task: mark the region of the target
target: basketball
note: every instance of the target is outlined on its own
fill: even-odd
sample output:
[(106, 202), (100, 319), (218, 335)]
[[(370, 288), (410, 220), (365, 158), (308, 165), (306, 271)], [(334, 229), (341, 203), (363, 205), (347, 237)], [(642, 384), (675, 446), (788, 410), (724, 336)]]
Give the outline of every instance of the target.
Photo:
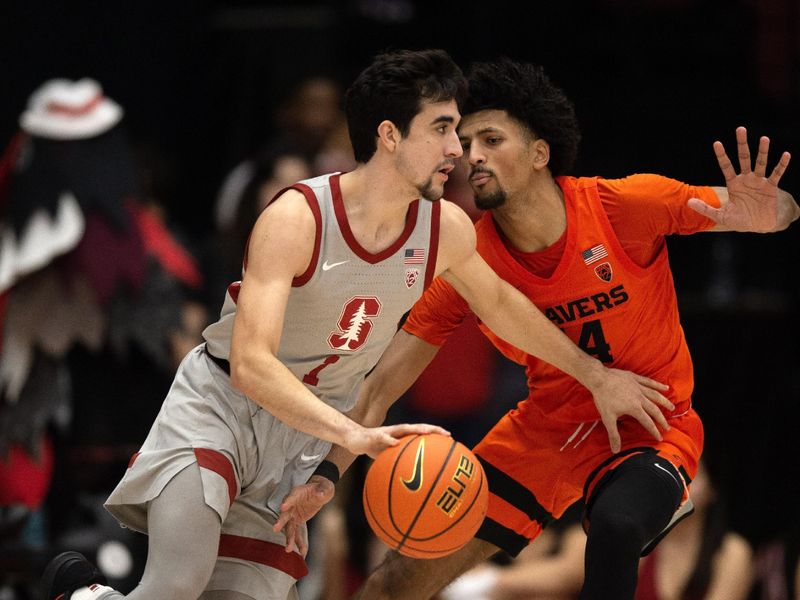
[(392, 548), (405, 555), (417, 558), (438, 558), (454, 552), (471, 540), (483, 521), (488, 505), (488, 487), (481, 464), (470, 450), (450, 437), (438, 434), (410, 435), (401, 439), (399, 444), (385, 450), (377, 457), (367, 473), (363, 493), (363, 502), (367, 519), (376, 536)]

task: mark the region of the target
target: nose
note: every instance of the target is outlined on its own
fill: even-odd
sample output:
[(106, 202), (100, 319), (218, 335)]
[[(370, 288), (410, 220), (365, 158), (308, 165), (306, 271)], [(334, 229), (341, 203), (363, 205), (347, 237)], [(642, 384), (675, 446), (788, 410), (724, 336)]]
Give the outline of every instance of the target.
[(454, 158), (457, 158), (463, 155), (463, 150), (459, 139), (457, 134), (454, 130), (450, 136), (448, 136), (448, 140), (446, 148), (446, 156)]
[(469, 151), (468, 160), (471, 165), (477, 165), (484, 164), (486, 161), (485, 153), (481, 149), (480, 144), (474, 142), (469, 146)]

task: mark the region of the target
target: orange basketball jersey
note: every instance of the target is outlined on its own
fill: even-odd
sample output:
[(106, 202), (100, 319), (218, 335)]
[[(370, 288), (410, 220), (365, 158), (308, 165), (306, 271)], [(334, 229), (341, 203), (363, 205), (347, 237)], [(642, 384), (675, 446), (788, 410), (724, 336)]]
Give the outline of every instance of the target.
[[(690, 233), (707, 229), (713, 224), (684, 205), (694, 195), (712, 204), (719, 205), (712, 188), (696, 188), (658, 176), (639, 175), (619, 180), (562, 177), (557, 180), (564, 194), (567, 222), (563, 254), (552, 275), (546, 278), (534, 275), (511, 255), (489, 212), (477, 222), (478, 252), (499, 275), (527, 296), (583, 350), (601, 360), (607, 366), (633, 371), (670, 385), (667, 395), (675, 405), (674, 415), (684, 414), (690, 407), (693, 384), (692, 363), (679, 319), (675, 292), (665, 244), (658, 244), (667, 233)], [(540, 411), (557, 420), (582, 422), (598, 418), (590, 392), (565, 373), (503, 341), (482, 325), (483, 331), (507, 357), (526, 366), (531, 399)], [(404, 329), (432, 343), (441, 344), (453, 322), (463, 318), (457, 311), (468, 311), (467, 305), (448, 284), (438, 279), (413, 309)], [(652, 232), (651, 238), (640, 242), (659, 248), (648, 266), (641, 266), (628, 257), (617, 235), (625, 221), (612, 224), (606, 211), (609, 197), (617, 215), (649, 214), (645, 201), (658, 208), (654, 220), (643, 225), (636, 216), (631, 227), (638, 243), (641, 232)], [(520, 416), (524, 418), (528, 402), (519, 405)]]

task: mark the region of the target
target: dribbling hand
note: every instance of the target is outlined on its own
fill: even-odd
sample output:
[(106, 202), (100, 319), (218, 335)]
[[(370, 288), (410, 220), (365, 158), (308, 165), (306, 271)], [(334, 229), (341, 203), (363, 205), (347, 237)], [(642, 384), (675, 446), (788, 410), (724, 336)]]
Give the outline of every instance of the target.
[(366, 454), (375, 459), (383, 450), (399, 443), (399, 439), (408, 435), (419, 434), (436, 433), (449, 436), (449, 432), (438, 426), (426, 424), (400, 424), (388, 426), (369, 428), (360, 428), (347, 435), (343, 446), (354, 455)]

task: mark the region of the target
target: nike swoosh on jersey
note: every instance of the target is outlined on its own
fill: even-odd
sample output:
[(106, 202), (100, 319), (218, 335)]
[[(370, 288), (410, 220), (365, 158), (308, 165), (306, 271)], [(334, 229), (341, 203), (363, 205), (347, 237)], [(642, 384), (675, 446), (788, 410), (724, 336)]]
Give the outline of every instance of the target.
[(424, 438), (420, 438), (420, 442), (417, 451), (415, 461), (414, 470), (411, 478), (407, 480), (401, 478), (402, 482), (409, 491), (415, 492), (420, 489), (422, 482), (422, 478), (424, 451)]
[(328, 264), (327, 260), (322, 264), (322, 269), (323, 271), (327, 271), (335, 267), (346, 263), (350, 261), (348, 260), (342, 261)]
[(301, 453), (300, 458), (301, 461), (311, 461), (320, 458), (321, 454), (311, 455), (306, 455), (305, 453)]

